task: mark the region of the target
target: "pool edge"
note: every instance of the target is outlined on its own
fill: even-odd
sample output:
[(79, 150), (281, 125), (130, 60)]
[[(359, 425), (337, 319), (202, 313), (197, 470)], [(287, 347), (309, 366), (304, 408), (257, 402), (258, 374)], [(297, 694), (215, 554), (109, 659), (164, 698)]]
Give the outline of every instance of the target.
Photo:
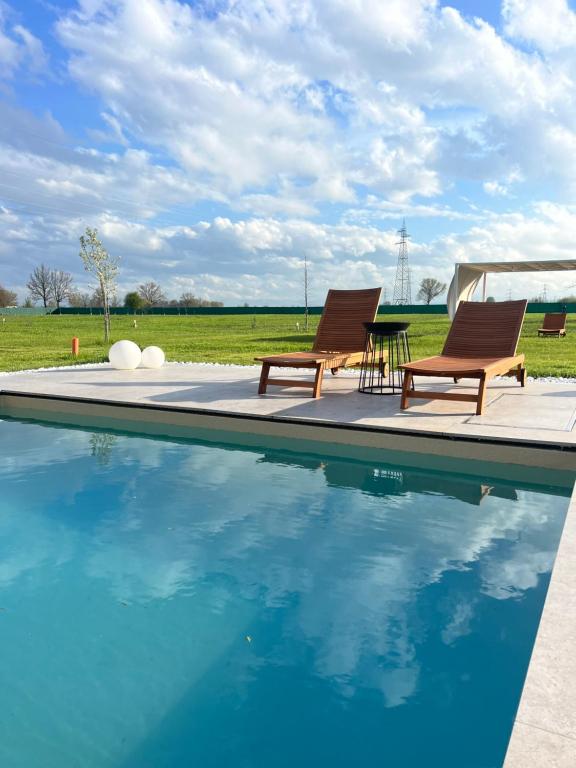
[(27, 393), (0, 389), (0, 411), (15, 412), (22, 410), (84, 416), (112, 416), (127, 422), (145, 422), (149, 424), (179, 427), (215, 429), (273, 437), (306, 439), (340, 445), (391, 450), (409, 453), (431, 453), (448, 458), (475, 460), (487, 460), (497, 463), (539, 467), (552, 470), (576, 471), (576, 445), (556, 444), (544, 441), (531, 441), (474, 435), (455, 435), (450, 433), (400, 429), (362, 424), (352, 424), (283, 416), (246, 414), (236, 412), (145, 403), (139, 403), (48, 394)]
[(573, 652), (576, 635), (576, 485), (570, 500), (545, 602), (503, 768), (573, 768), (576, 764), (576, 663)]

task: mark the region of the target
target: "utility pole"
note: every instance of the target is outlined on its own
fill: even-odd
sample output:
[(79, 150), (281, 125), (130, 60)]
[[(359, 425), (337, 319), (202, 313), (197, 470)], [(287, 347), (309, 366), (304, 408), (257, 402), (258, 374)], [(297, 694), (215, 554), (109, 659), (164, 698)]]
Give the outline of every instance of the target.
[(305, 252), (304, 257), (304, 300), (305, 308), (304, 327), (307, 332), (308, 330), (309, 321), (308, 304), (308, 264), (307, 255)]
[(411, 292), (411, 277), (408, 262), (407, 241), (410, 236), (408, 235), (405, 224), (405, 219), (401, 229), (397, 232), (400, 236), (400, 241), (398, 241), (399, 249), (397, 268), (392, 304), (397, 305), (408, 305), (412, 303)]

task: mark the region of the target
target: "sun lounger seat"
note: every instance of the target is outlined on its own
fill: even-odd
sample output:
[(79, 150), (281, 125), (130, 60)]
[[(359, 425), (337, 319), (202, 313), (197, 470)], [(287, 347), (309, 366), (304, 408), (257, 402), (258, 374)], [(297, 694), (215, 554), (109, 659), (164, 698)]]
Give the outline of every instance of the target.
[(554, 336), (558, 337), (566, 335), (566, 328), (565, 330), (567, 313), (546, 313), (544, 317), (543, 326), (538, 329), (538, 336)]
[[(324, 370), (329, 369), (335, 374), (342, 368), (361, 364), (364, 351), (366, 336), (364, 322), (373, 322), (377, 314), (381, 288), (358, 290), (329, 290), (313, 346), (311, 351), (291, 352), (254, 358), (262, 364), (258, 394), (265, 394), (269, 385), (288, 387), (302, 387), (312, 389), (312, 396), (317, 399), (320, 395)], [(314, 380), (270, 378), (269, 373), (271, 367), (311, 369), (315, 372)]]
[[(482, 413), (487, 382), (496, 375), (515, 375), (521, 386), (525, 385), (526, 374), (524, 355), (515, 353), (521, 330), (527, 302), (523, 300), (497, 303), (461, 302), (456, 313), (441, 355), (402, 364), (404, 375), (401, 409), (406, 409), (410, 399), (436, 399), (475, 402), (477, 416)], [(469, 394), (458, 392), (440, 392), (432, 390), (420, 391), (415, 389), (413, 379), (415, 375), (453, 378), (455, 382), (462, 378), (480, 379), (477, 394)]]

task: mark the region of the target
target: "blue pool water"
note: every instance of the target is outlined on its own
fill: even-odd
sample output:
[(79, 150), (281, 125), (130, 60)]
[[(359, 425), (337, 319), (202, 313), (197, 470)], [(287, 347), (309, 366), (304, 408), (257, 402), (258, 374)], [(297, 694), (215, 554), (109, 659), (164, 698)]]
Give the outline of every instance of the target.
[(567, 506), (566, 490), (451, 474), (262, 447), (245, 449), (191, 441), (174, 441), (6, 420), (0, 423), (0, 767), (9, 768), (305, 768), (363, 766), (385, 768), (495, 768), (501, 766), (532, 647)]

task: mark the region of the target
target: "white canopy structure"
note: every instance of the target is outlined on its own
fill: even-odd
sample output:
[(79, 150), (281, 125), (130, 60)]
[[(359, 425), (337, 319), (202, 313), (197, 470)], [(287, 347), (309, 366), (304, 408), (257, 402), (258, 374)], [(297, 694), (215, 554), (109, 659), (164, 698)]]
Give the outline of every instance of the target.
[(483, 279), (483, 300), (486, 299), (486, 273), (560, 271), (576, 270), (576, 260), (545, 260), (543, 261), (514, 261), (471, 263), (456, 263), (455, 268), (455, 273), (449, 288), (447, 298), (448, 313), (450, 318), (453, 318), (460, 301), (470, 300), (480, 280)]

